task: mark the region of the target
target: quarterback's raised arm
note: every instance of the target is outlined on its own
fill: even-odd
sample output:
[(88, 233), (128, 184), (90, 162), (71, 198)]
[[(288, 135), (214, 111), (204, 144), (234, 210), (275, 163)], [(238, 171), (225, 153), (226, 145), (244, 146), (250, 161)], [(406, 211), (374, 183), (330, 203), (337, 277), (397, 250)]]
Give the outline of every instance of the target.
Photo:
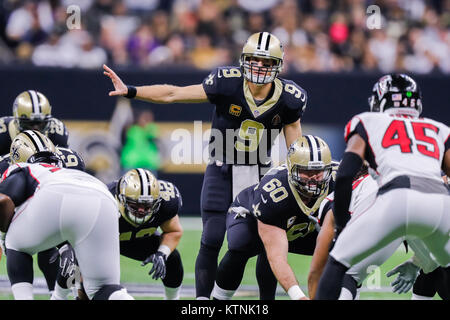
[(114, 71), (107, 66), (103, 64), (104, 74), (110, 78), (114, 86), (114, 90), (109, 92), (109, 96), (124, 96), (130, 98), (135, 98), (141, 100), (159, 104), (176, 103), (199, 103), (208, 102), (207, 96), (201, 84), (182, 87), (164, 84), (162, 85), (154, 85), (134, 87), (135, 86), (127, 86)]

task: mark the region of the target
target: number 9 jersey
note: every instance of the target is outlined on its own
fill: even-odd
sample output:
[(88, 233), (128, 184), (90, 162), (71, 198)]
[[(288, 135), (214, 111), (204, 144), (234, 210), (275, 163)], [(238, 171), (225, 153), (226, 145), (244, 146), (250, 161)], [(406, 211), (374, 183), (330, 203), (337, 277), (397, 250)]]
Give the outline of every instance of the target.
[(209, 147), (211, 159), (231, 164), (253, 165), (258, 164), (267, 164), (270, 160), (270, 153), (272, 144), (283, 126), (294, 122), (301, 118), (307, 103), (306, 91), (292, 81), (279, 78), (275, 78), (270, 92), (265, 100), (255, 101), (250, 91), (247, 80), (243, 76), (241, 70), (237, 67), (219, 67), (212, 71), (204, 80), (202, 84), (209, 100), (215, 107), (212, 123), (212, 130)]
[(388, 113), (366, 112), (353, 117), (346, 126), (344, 135), (347, 142), (353, 134), (357, 133), (366, 143), (366, 159), (379, 176), (378, 182), (380, 186), (400, 175), (406, 175), (431, 179), (442, 183), (441, 170), (444, 153), (450, 148), (449, 127), (442, 123), (426, 118), (414, 118), (406, 116), (394, 115)]

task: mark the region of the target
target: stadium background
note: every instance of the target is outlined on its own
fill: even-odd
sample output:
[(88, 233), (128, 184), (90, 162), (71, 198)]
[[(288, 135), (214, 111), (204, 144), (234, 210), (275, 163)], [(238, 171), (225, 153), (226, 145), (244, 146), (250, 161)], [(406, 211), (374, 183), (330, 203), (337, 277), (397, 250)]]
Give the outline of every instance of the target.
[[(103, 181), (108, 182), (121, 175), (120, 156), (124, 128), (134, 121), (137, 111), (151, 109), (159, 129), (159, 144), (163, 164), (157, 177), (173, 181), (178, 187), (185, 201), (180, 217), (199, 216), (200, 193), (205, 163), (176, 165), (172, 160), (171, 150), (178, 141), (174, 140), (174, 129), (186, 129), (193, 134), (190, 143), (192, 154), (202, 153), (208, 141), (194, 130), (207, 131), (214, 108), (211, 104), (158, 105), (107, 96), (113, 85), (102, 73), (102, 64), (107, 63), (128, 84), (140, 85), (162, 83), (185, 85), (200, 83), (213, 67), (224, 65), (237, 65), (243, 43), (250, 34), (262, 30), (272, 32), (280, 38), (285, 47), (285, 62), (282, 77), (293, 80), (308, 92), (308, 104), (302, 120), (303, 133), (322, 136), (328, 143), (335, 159), (340, 159), (344, 149), (343, 126), (355, 114), (368, 109), (367, 98), (375, 81), (386, 72), (400, 71), (412, 74), (423, 90), (424, 115), (449, 124), (448, 91), (450, 84), (450, 1), (410, 0), (363, 1), (359, 0), (257, 0), (3, 0), (0, 5), (0, 116), (11, 115), (14, 98), (24, 90), (33, 89), (43, 92), (51, 102), (53, 115), (65, 122), (69, 130), (69, 146), (83, 155), (89, 168)], [(369, 29), (367, 23), (374, 13), (366, 9), (375, 4), (380, 10), (380, 29)], [(77, 22), (69, 9), (75, 5), (79, 10), (80, 29), (69, 29), (68, 21)], [(281, 155), (274, 155), (277, 163), (283, 161), (284, 140), (280, 142)], [(198, 232), (193, 236), (193, 248), (198, 247), (199, 236)]]

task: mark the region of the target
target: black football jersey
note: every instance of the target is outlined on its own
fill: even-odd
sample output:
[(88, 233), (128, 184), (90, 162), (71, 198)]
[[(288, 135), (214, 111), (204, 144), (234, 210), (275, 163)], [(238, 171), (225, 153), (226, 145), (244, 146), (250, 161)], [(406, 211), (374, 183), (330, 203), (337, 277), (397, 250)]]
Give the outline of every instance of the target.
[[(4, 155), (10, 152), (10, 146), (13, 140), (16, 136), (20, 132), (16, 120), (11, 116), (9, 116), (0, 118), (0, 155)], [(63, 122), (55, 118), (51, 118), (49, 128), (44, 133), (53, 143), (56, 146), (67, 148), (68, 146), (68, 131), (66, 127)]]
[[(153, 235), (161, 224), (177, 215), (182, 205), (182, 198), (176, 186), (169, 182), (162, 180), (158, 180), (160, 187), (161, 204), (159, 209), (148, 222), (138, 226), (134, 226), (127, 221), (123, 216), (120, 217), (119, 222), (120, 241), (130, 241)], [(110, 191), (115, 197), (117, 194), (117, 185), (118, 181), (114, 181), (108, 185)]]
[(204, 80), (202, 84), (209, 100), (215, 107), (212, 122), (212, 129), (209, 147), (211, 159), (217, 160), (231, 164), (267, 164), (270, 160), (270, 153), (273, 142), (284, 125), (295, 122), (301, 117), (306, 105), (307, 99), (305, 90), (292, 81), (279, 78), (274, 79), (271, 91), (266, 100), (257, 102), (254, 99), (240, 69), (236, 67), (219, 67), (212, 71)]
[(237, 197), (234, 204), (238, 204), (248, 209), (250, 213), (263, 223), (276, 226), (286, 231), (288, 242), (289, 240), (289, 252), (301, 254), (312, 254), (315, 247), (316, 238), (318, 234), (318, 222), (317, 217), (321, 202), (325, 199), (332, 187), (331, 183), (325, 192), (317, 199), (311, 203), (306, 204), (302, 201), (298, 192), (288, 181), (288, 174), (286, 166), (284, 165), (272, 169), (263, 177), (259, 183), (243, 190)]

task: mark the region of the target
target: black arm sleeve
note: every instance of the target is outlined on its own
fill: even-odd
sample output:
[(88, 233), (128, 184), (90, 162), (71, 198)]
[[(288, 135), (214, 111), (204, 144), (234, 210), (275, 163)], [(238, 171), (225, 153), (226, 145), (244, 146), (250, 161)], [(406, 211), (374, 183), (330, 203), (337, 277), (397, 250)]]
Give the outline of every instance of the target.
[(20, 205), (28, 199), (29, 195), (27, 191), (27, 176), (25, 172), (20, 170), (7, 177), (4, 181), (0, 183), (0, 193), (2, 193), (9, 196), (14, 203), (16, 207)]
[(350, 215), (348, 211), (350, 205), (352, 192), (352, 183), (356, 175), (361, 168), (363, 161), (360, 156), (352, 152), (345, 152), (344, 154), (337, 173), (335, 188), (334, 208), (333, 209), (336, 227), (337, 230), (342, 230), (350, 219)]

